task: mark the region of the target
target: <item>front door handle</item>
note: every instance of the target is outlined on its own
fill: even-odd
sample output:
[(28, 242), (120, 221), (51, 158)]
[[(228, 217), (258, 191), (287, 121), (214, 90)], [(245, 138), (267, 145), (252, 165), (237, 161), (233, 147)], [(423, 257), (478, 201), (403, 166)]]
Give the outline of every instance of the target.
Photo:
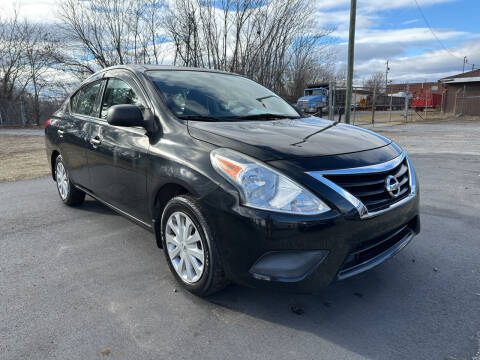
[(101, 144), (101, 140), (97, 135), (96, 137), (91, 139), (90, 142), (94, 147), (99, 146)]

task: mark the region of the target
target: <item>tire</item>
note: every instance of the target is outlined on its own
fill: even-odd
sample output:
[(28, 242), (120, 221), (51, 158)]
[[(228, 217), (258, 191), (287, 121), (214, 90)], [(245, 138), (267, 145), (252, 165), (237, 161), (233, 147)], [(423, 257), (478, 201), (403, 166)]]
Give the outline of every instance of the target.
[[(161, 219), (161, 240), (169, 268), (178, 282), (191, 293), (200, 296), (210, 295), (225, 288), (228, 284), (215, 243), (215, 239), (211, 230), (198, 202), (190, 196), (183, 195), (172, 198), (165, 207)], [(203, 258), (198, 254), (203, 253)], [(185, 238), (180, 234), (186, 234)]]
[(60, 154), (55, 161), (55, 177), (58, 191), (60, 198), (64, 204), (71, 206), (75, 206), (79, 205), (84, 202), (85, 197), (85, 193), (74, 186), (71, 182), (68, 175), (68, 171), (64, 163), (63, 159)]

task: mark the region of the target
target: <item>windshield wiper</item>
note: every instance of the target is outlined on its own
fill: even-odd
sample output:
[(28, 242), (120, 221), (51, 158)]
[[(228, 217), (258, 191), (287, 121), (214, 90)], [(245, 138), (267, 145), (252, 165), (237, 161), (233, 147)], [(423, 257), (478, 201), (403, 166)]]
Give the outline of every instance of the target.
[(261, 114), (256, 114), (241, 116), (235, 117), (231, 119), (238, 120), (247, 120), (266, 119), (297, 119), (301, 117), (297, 116), (291, 116), (279, 114), (269, 113), (259, 113)]
[(186, 120), (191, 120), (210, 121), (224, 121), (223, 119), (210, 116), (196, 115), (180, 115), (182, 116), (177, 116), (178, 118)]

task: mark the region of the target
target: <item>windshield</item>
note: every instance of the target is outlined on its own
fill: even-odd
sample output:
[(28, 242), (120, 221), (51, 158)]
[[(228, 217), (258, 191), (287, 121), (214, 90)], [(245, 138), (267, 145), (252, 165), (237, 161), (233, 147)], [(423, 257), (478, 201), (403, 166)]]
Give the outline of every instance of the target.
[(319, 95), (323, 95), (324, 93), (324, 89), (305, 89), (304, 91), (304, 95), (306, 96)]
[(265, 119), (280, 118), (298, 118), (299, 114), (286, 102), (268, 89), (246, 78), (239, 76), (219, 73), (173, 70), (155, 70), (146, 73), (155, 86), (165, 99), (168, 107), (178, 118), (211, 121), (251, 119), (260, 119), (265, 115)]

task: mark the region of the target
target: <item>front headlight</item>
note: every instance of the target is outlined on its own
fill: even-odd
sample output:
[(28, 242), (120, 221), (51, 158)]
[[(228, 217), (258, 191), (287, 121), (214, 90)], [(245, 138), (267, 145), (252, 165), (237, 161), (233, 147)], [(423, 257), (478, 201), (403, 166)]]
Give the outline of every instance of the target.
[(220, 148), (212, 151), (210, 156), (212, 164), (216, 171), (236, 187), (239, 191), (243, 204), (250, 207), (277, 212), (310, 215), (320, 214), (331, 210), (327, 205), (310, 192), (284, 175), (262, 163), (248, 156), (230, 149)]

